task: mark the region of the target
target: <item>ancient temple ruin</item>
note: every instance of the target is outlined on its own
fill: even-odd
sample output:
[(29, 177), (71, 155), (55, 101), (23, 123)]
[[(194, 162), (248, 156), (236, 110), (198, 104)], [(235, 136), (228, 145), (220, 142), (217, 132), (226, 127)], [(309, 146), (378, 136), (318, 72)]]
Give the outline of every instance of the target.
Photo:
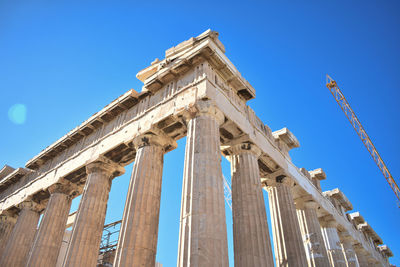
[[(216, 32), (210, 30), (166, 50), (164, 59), (152, 62), (150, 66), (139, 72), (136, 77), (144, 83), (141, 93), (131, 89), (27, 162), (25, 167), (14, 169), (6, 165), (0, 172), (0, 266), (55, 266), (62, 251), (62, 266), (96, 266), (110, 188), (112, 180), (125, 172), (124, 166), (134, 162), (134, 166), (127, 197), (113, 266), (155, 266), (163, 161), (163, 155), (177, 147), (177, 140), (186, 136), (186, 145), (177, 266), (228, 266), (228, 252), (223, 183), (221, 167), (221, 154), (230, 161), (232, 173), (232, 201), (235, 266), (365, 266), (390, 266), (388, 259), (393, 254), (373, 229), (358, 212), (349, 213), (353, 208), (351, 203), (339, 189), (322, 192), (320, 182), (327, 178), (323, 169), (309, 170), (299, 168), (292, 163), (288, 151), (299, 146), (298, 139), (286, 128), (272, 132), (245, 102), (255, 97), (255, 91), (225, 55), (225, 49)], [(73, 223), (71, 236), (64, 249), (60, 249), (66, 227), (72, 198), (83, 195)], [(268, 191), (270, 211), (267, 215), (262, 189)], [(267, 216), (271, 219), (273, 234), (270, 238)], [(38, 227), (38, 220), (42, 213), (43, 217)]]

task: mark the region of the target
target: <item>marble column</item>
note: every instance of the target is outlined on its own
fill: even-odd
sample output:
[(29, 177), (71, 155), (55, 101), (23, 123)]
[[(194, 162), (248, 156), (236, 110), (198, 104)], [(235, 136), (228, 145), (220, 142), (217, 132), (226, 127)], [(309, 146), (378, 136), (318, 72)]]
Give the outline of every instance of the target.
[(147, 134), (134, 140), (136, 151), (136, 157), (128, 191), (122, 222), (116, 254), (113, 266), (155, 266), (160, 208), (162, 177), (163, 164), (164, 146), (174, 141), (166, 137)]
[(358, 267), (358, 265), (356, 255), (353, 246), (353, 242), (352, 238), (349, 234), (348, 232), (339, 232), (339, 237), (341, 241), (342, 249), (342, 250), (344, 254), (347, 266), (348, 267)]
[(36, 231), (40, 215), (40, 212), (44, 207), (32, 201), (25, 201), (17, 206), (21, 209), (16, 223), (12, 231), (0, 261), (0, 266), (24, 267), (26, 263), (28, 256)]
[(96, 266), (104, 223), (106, 212), (109, 193), (113, 177), (123, 174), (124, 170), (121, 166), (106, 159), (101, 159), (88, 164), (86, 167), (88, 175), (87, 179), (73, 227), (70, 241), (64, 262), (64, 267), (92, 267)]
[(332, 219), (327, 220), (321, 220), (321, 228), (325, 244), (328, 254), (328, 256), (331, 266), (336, 267), (346, 267), (346, 263), (344, 253), (343, 253), (337, 229), (338, 223)]
[(358, 263), (360, 267), (367, 267), (369, 263), (368, 262), (368, 253), (363, 247), (361, 244), (356, 244), (355, 246), (354, 244), (354, 249), (357, 259)]
[(278, 175), (273, 179), (269, 179), (267, 183), (267, 187), (269, 198), (271, 216), (271, 220), (274, 242), (274, 247), (276, 263), (277, 266), (307, 266), (307, 259), (304, 247), (298, 219), (291, 189), (294, 184), (292, 180), (284, 175)]
[(233, 223), (234, 251), (234, 261), (236, 267), (259, 266), (274, 266), (274, 261), (272, 251), (264, 200), (262, 190), (258, 162), (258, 158), (262, 153), (255, 145), (248, 143), (244, 144), (240, 144), (230, 147), (227, 151), (230, 155), (232, 179), (232, 201)]
[(69, 214), (71, 203), (71, 198), (70, 194), (74, 191), (74, 186), (67, 183), (58, 183), (49, 187), (48, 190), (50, 194), (50, 198), (46, 208), (31, 250), (27, 266), (31, 267), (50, 266), (54, 266), (56, 265), (59, 253), (62, 243), (63, 236), (65, 231), (65, 227)]
[(6, 245), (14, 226), (15, 226), (17, 220), (17, 216), (14, 215), (9, 212), (5, 211), (0, 216), (0, 258), (2, 256)]
[(318, 219), (316, 210), (318, 206), (316, 202), (312, 200), (296, 200), (297, 215), (299, 220), (301, 233), (303, 237), (303, 240), (308, 262), (308, 266), (317, 267), (328, 267), (330, 266), (327, 253), (322, 234), (320, 224)]
[(372, 257), (369, 257), (368, 260), (368, 267), (381, 267), (382, 265), (379, 261)]
[(210, 101), (199, 101), (196, 106), (197, 111), (189, 121), (187, 126), (188, 130), (185, 157), (181, 210), (180, 232), (177, 267), (190, 266), (228, 266), (228, 253), (223, 181), (221, 166), (221, 158), (219, 125), (224, 121), (224, 115), (213, 106)]

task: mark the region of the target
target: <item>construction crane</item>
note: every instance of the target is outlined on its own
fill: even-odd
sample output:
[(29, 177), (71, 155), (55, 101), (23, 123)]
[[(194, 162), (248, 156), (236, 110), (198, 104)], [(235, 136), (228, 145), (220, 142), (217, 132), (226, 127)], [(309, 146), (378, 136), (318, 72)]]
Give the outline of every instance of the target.
[(335, 81), (328, 75), (327, 76), (326, 85), (348, 119), (357, 133), (363, 143), (369, 152), (382, 173), (397, 197), (399, 204), (400, 198), (400, 191), (398, 186), (395, 181), (369, 137), (360, 122), (352, 109)]

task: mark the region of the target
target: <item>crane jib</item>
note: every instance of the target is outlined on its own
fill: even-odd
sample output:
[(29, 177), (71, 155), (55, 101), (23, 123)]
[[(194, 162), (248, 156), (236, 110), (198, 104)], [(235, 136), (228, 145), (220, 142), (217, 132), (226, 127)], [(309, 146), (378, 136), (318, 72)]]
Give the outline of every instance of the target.
[(400, 208), (400, 190), (397, 184), (379, 154), (363, 127), (341, 91), (338, 86), (336, 82), (328, 75), (326, 75), (326, 85), (346, 116), (363, 143), (371, 155), (380, 170), (392, 189), (396, 196)]

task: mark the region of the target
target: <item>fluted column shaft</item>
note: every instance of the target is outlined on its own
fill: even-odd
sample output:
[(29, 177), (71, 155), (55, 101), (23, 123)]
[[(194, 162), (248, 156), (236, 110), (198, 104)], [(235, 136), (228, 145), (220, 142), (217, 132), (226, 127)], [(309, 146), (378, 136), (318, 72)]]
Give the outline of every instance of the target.
[(366, 267), (369, 265), (368, 260), (367, 254), (368, 254), (362, 247), (362, 245), (358, 244), (356, 246), (355, 244), (354, 250), (357, 258), (358, 266), (363, 267), (365, 266)]
[(315, 267), (330, 267), (326, 249), (322, 235), (321, 228), (317, 215), (316, 211), (317, 205), (314, 201), (308, 201), (297, 204), (297, 213), (300, 225), (301, 232), (307, 257), (308, 265)]
[(328, 256), (331, 266), (336, 267), (346, 267), (346, 264), (344, 254), (342, 250), (341, 244), (337, 230), (337, 223), (333, 221), (329, 221), (331, 222), (323, 222), (322, 224), (322, 228), (321, 228), (325, 244), (328, 254)]
[(2, 254), (3, 256), (3, 252), (8, 241), (14, 226), (15, 226), (17, 219), (17, 218), (9, 214), (4, 214), (0, 215), (0, 259)]
[(21, 210), (18, 217), (17, 221), (14, 227), (10, 236), (3, 254), (0, 261), (0, 266), (6, 266), (21, 267), (25, 266), (32, 243), (35, 235), (38, 222), (40, 215), (39, 210), (42, 209), (38, 205), (31, 201), (27, 201), (20, 204)]
[(271, 216), (271, 221), (274, 240), (274, 247), (276, 263), (277, 266), (307, 266), (307, 260), (304, 247), (296, 212), (291, 187), (293, 183), (287, 178), (282, 179), (280, 176), (276, 182), (269, 183), (267, 188), (269, 197)]
[(123, 173), (123, 169), (115, 165), (109, 163), (96, 161), (87, 165), (88, 176), (72, 230), (71, 238), (64, 263), (64, 267), (92, 267), (96, 266), (98, 257), (99, 250), (106, 212), (109, 193), (111, 186), (111, 179), (115, 176), (115, 172)]
[(355, 252), (352, 245), (350, 241), (346, 239), (345, 239), (343, 240), (342, 241), (342, 248), (345, 256), (346, 264), (347, 262), (347, 267), (358, 267), (356, 256)]
[(59, 253), (62, 243), (63, 236), (65, 231), (65, 227), (68, 217), (71, 204), (71, 198), (69, 195), (72, 189), (69, 185), (55, 184), (49, 188), (50, 195), (50, 199), (48, 203), (32, 248), (28, 261), (27, 266), (31, 267), (52, 266), (56, 265)]
[(257, 148), (250, 144), (240, 144), (230, 149), (232, 154), (230, 157), (231, 162), (232, 184), (232, 200), (233, 222), (234, 252), (234, 261), (236, 267), (258, 266), (274, 266), (271, 244), (266, 213), (259, 172), (258, 161), (258, 157), (261, 153)]
[(113, 266), (154, 266), (156, 256), (159, 218), (161, 193), (163, 162), (163, 147), (154, 140), (148, 140), (153, 137), (140, 137), (147, 142), (142, 142), (138, 145), (135, 162), (131, 178), (125, 206), (116, 255)]
[(222, 172), (220, 163), (221, 161), (220, 142), (219, 125), (223, 120), (223, 115), (213, 108), (207, 100), (198, 104), (199, 113), (188, 122), (188, 131), (186, 147), (184, 172), (182, 198), (180, 231), (178, 257), (177, 267), (198, 266), (228, 266), (228, 252), (223, 183)]

